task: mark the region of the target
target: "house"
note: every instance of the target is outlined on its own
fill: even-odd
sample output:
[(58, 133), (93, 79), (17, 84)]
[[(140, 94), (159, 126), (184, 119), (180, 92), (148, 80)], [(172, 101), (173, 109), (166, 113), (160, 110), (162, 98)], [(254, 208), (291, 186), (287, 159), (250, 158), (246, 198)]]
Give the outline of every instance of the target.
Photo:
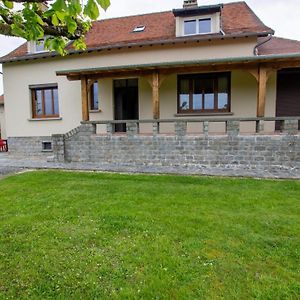
[[(43, 49), (43, 41), (26, 43), (0, 59), (3, 66), (6, 106), (7, 134), (12, 152), (21, 152), (26, 155), (43, 156), (44, 152), (56, 147), (58, 135), (63, 135), (63, 143), (77, 135), (81, 121), (88, 132), (88, 126), (95, 126), (96, 136), (93, 141), (98, 141), (103, 134), (119, 133), (112, 138), (123, 139), (122, 132), (143, 134), (162, 133), (196, 132), (200, 127), (203, 132), (215, 133), (229, 130), (234, 122), (240, 122), (238, 131), (249, 133), (257, 131), (259, 125), (262, 132), (274, 134), (275, 130), (280, 128), (280, 121), (274, 117), (294, 117), (293, 129), (300, 115), (300, 66), (300, 42), (274, 36), (274, 30), (265, 25), (245, 2), (199, 6), (196, 0), (185, 0), (183, 7), (170, 11), (96, 21), (86, 37), (87, 51), (77, 51), (68, 46), (69, 55), (63, 57)], [(85, 147), (76, 149), (73, 156), (68, 154), (67, 143), (62, 151), (71, 160), (87, 161), (101, 159), (113, 161), (111, 151), (116, 150), (116, 145), (109, 149), (107, 142), (102, 145), (111, 156), (93, 156), (90, 148), (83, 154)], [(116, 153), (115, 159), (125, 160), (129, 153), (133, 153), (133, 160), (139, 155), (130, 147), (123, 156)], [(125, 120), (136, 120), (135, 124), (126, 124)], [(204, 122), (213, 119), (209, 126)], [(140, 163), (147, 158), (140, 156)]]
[(0, 139), (4, 139), (6, 138), (5, 123), (4, 106), (4, 95), (1, 95), (0, 98)]

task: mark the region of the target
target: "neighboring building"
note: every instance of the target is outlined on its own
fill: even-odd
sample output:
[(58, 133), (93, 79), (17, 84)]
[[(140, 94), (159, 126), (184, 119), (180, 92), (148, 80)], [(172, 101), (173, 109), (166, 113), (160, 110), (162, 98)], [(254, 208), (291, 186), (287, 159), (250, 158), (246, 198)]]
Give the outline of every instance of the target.
[(4, 139), (6, 138), (5, 123), (4, 106), (4, 95), (1, 95), (0, 98), (0, 139)]
[[(184, 8), (171, 11), (103, 20), (94, 23), (86, 38), (87, 51), (74, 51), (70, 45), (69, 55), (63, 57), (43, 49), (43, 41), (36, 43), (26, 43), (0, 59), (3, 67), (6, 104), (7, 134), (12, 144), (17, 138), (32, 137), (40, 143), (53, 134), (63, 134), (77, 127), (81, 121), (93, 120), (170, 119), (198, 118), (204, 116), (233, 118), (250, 117), (300, 116), (300, 42), (276, 37), (273, 30), (265, 25), (243, 1), (221, 5), (197, 6), (197, 1), (184, 1)], [(152, 130), (145, 124), (141, 124), (140, 131), (145, 133)], [(125, 131), (125, 125), (115, 125), (115, 131)], [(268, 131), (274, 130), (274, 122), (266, 125)], [(252, 126), (245, 124), (244, 130), (249, 132)], [(98, 127), (99, 133), (104, 130)], [(219, 130), (215, 124), (215, 131)]]

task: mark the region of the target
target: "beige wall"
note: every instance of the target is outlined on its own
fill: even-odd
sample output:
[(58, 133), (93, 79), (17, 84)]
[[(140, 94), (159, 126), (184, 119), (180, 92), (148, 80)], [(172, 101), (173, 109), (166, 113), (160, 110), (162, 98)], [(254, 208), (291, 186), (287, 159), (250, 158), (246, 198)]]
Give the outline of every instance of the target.
[[(69, 69), (92, 68), (111, 66), (165, 62), (224, 57), (225, 52), (231, 57), (246, 56), (252, 55), (253, 50), (256, 40), (252, 38), (227, 41), (220, 41), (181, 47), (174, 46), (148, 47), (138, 49), (103, 51), (96, 54), (71, 56), (67, 58), (48, 59), (22, 63), (4, 64), (4, 92), (7, 100), (6, 111), (7, 136), (15, 137), (20, 136), (45, 136), (57, 133), (65, 133), (80, 124), (81, 118), (81, 94), (79, 81), (69, 81), (64, 77), (56, 77), (56, 71)], [(59, 91), (59, 107), (61, 120), (35, 121), (31, 119), (31, 97), (28, 85), (57, 83)], [(256, 84), (254, 78), (246, 72), (234, 71), (232, 75), (232, 111), (235, 116), (256, 116)], [(160, 89), (161, 103), (161, 118), (173, 118), (177, 108), (177, 74), (167, 76)], [(99, 83), (100, 91), (100, 113), (91, 113), (90, 120), (113, 120), (113, 79), (101, 79)], [(146, 78), (139, 78), (139, 101), (140, 119), (152, 118), (151, 88)], [(275, 97), (275, 76), (269, 83), (267, 106), (267, 115), (274, 115), (275, 109), (274, 105)]]
[(6, 129), (5, 118), (4, 109), (4, 105), (1, 105), (0, 103), (0, 129), (1, 131), (0, 138), (5, 139), (6, 137)]
[[(231, 109), (232, 115), (226, 117), (230, 118), (239, 117), (255, 117), (257, 108), (257, 84), (256, 80), (249, 72), (243, 71), (233, 71), (231, 74)], [(172, 74), (167, 77), (162, 84), (160, 90), (160, 113), (162, 119), (172, 119), (177, 118), (177, 74)], [(91, 120), (109, 120), (113, 119), (112, 83), (113, 79), (107, 79), (100, 81), (100, 103), (101, 113), (91, 113)], [(141, 77), (139, 80), (139, 115), (140, 119), (152, 119), (152, 90), (146, 78)], [(266, 117), (274, 117), (276, 109), (276, 73), (274, 72), (270, 77), (267, 88), (266, 113)], [(255, 129), (255, 122), (246, 122), (241, 124), (241, 132), (253, 132)], [(224, 124), (217, 123), (209, 129), (214, 132), (222, 132), (226, 130)], [(164, 123), (161, 127), (162, 132), (170, 132), (174, 131), (174, 125)], [(202, 129), (200, 124), (189, 124), (190, 132), (200, 132)], [(141, 124), (141, 132), (151, 132), (152, 128), (150, 124)], [(273, 131), (274, 127), (274, 122), (264, 124), (266, 131)], [(101, 132), (106, 129), (102, 127), (99, 131)], [(215, 119), (219, 116), (211, 116)], [(220, 118), (225, 118), (221, 114)]]

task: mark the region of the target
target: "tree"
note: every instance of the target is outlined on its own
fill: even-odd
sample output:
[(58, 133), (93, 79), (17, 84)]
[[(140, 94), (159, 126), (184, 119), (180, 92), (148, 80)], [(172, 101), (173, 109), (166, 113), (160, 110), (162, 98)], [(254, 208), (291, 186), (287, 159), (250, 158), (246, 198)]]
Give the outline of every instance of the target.
[(66, 53), (65, 47), (71, 40), (75, 49), (85, 49), (86, 47), (84, 40), (85, 35), (91, 28), (92, 21), (98, 19), (100, 12), (99, 8), (107, 9), (110, 5), (110, 0), (88, 0), (84, 3), (79, 0), (56, 0), (52, 1), (42, 0), (0, 0), (0, 34), (8, 36), (12, 36), (21, 37), (29, 41), (38, 41), (45, 38), (45, 48), (56, 51), (62, 55)]

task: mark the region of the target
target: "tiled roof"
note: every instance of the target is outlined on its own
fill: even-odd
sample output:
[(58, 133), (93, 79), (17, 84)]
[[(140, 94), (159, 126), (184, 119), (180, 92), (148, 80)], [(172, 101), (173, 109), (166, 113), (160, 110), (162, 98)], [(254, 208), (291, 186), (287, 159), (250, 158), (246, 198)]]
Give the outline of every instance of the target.
[(4, 95), (0, 95), (0, 105), (3, 104), (4, 104)]
[[(258, 54), (260, 55), (281, 54), (289, 54), (300, 53), (300, 41), (282, 38), (276, 37), (272, 37), (272, 39), (258, 47)], [(263, 42), (267, 38), (259, 38), (259, 42)]]
[[(92, 49), (104, 47), (121, 47), (127, 44), (146, 44), (150, 42), (165, 42), (177, 40), (182, 40), (182, 38), (176, 38), (175, 33), (175, 18), (172, 11), (161, 12), (142, 15), (132, 16), (103, 20), (94, 22), (92, 28), (86, 36), (86, 42), (88, 49)], [(249, 34), (266, 35), (273, 32), (269, 27), (265, 26), (262, 22), (254, 13), (245, 2), (236, 2), (232, 3), (224, 4), (221, 12), (222, 16), (222, 29), (227, 36), (240, 34), (245, 35)], [(27, 45), (25, 43), (1, 59), (3, 61), (23, 57), (27, 55)], [(132, 32), (135, 27), (140, 25), (145, 25), (145, 31), (137, 33)], [(216, 34), (221, 38), (223, 34)], [(196, 37), (186, 38), (188, 40)], [(49, 53), (45, 55), (54, 55)], [(208, 39), (211, 35), (207, 35)], [(217, 37), (215, 33), (214, 38)]]

